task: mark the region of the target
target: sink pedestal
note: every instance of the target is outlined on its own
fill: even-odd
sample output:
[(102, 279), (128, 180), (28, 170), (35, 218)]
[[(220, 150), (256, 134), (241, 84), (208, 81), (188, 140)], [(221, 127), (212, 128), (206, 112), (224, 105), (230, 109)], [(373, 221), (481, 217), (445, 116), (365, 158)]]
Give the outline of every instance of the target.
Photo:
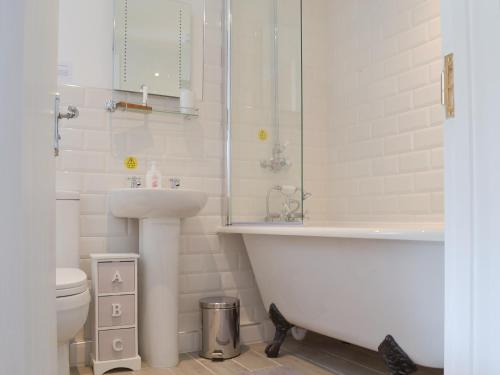
[(145, 218), (139, 220), (140, 230), (140, 243), (139, 250), (141, 257), (139, 264), (139, 339), (141, 356), (150, 366), (160, 368), (175, 367), (178, 362), (178, 261), (180, 242), (180, 218)]
[(180, 242), (180, 219), (195, 216), (202, 210), (206, 203), (208, 198), (207, 194), (200, 191), (177, 189), (158, 189), (138, 188), (136, 189), (117, 189), (110, 192), (109, 207), (114, 216), (118, 217), (139, 219), (140, 230), (139, 237), (139, 250), (141, 257), (139, 263), (139, 351), (144, 360), (152, 367), (164, 368), (175, 367), (178, 362), (178, 262)]

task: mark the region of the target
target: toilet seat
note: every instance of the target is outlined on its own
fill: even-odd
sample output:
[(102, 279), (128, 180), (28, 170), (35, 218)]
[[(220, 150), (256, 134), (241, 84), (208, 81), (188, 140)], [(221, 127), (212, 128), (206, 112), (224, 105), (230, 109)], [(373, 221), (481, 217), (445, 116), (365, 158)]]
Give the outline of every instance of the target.
[(56, 297), (59, 298), (67, 297), (77, 295), (83, 293), (88, 290), (87, 276), (82, 270), (75, 268), (56, 268)]

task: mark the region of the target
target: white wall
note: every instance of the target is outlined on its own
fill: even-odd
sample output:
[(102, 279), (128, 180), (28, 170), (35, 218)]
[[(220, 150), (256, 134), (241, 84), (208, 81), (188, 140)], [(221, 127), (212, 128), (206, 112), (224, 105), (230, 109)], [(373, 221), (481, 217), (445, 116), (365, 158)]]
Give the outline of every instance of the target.
[[(263, 221), (266, 216), (266, 196), (269, 189), (277, 184), (301, 187), (301, 159), (300, 66), (300, 2), (296, 0), (277, 1), (278, 19), (274, 19), (273, 1), (264, 0), (252, 1), (240, 0), (231, 3), (232, 25), (231, 61), (232, 151), (232, 222)], [(277, 172), (262, 168), (260, 162), (271, 158), (273, 147), (278, 141), (282, 145), (287, 145), (283, 155), (291, 163), (290, 167)], [(279, 33), (278, 48), (274, 49), (274, 25), (277, 21)], [(275, 121), (275, 84), (278, 95), (277, 125)], [(266, 139), (259, 139), (260, 130), (266, 131), (268, 135)], [(276, 212), (281, 208), (279, 204), (273, 204), (271, 209)], [(278, 66), (278, 75), (274, 72), (275, 60)]]
[[(418, 0), (407, 2), (388, 0), (365, 1), (325, 0), (310, 0), (303, 3), (303, 105), (304, 189), (314, 195), (304, 203), (308, 223), (329, 222), (424, 222), (443, 223), (443, 145), (442, 136), (443, 110), (440, 104), (441, 42), (439, 1), (433, 0)], [(272, 49), (265, 26), (258, 27), (259, 23), (271, 22), (271, 9), (264, 4), (245, 3), (245, 18), (235, 14), (233, 45), (233, 179), (233, 219), (260, 221), (265, 214), (265, 192), (276, 183), (297, 184), (300, 160), (298, 148), (300, 119), (293, 113), (282, 112), (282, 138), (291, 142), (286, 154), (293, 164), (290, 170), (274, 174), (261, 169), (258, 162), (271, 154), (273, 128), (271, 112), (271, 56), (265, 54)], [(270, 132), (270, 142), (258, 141), (257, 134), (260, 127)], [(287, 47), (285, 40), (280, 40), (280, 51)], [(233, 2), (238, 11), (243, 7), (242, 2)], [(290, 90), (286, 87), (280, 87), (280, 95)], [(253, 8), (258, 8), (262, 11), (253, 15)]]
[[(114, 218), (108, 211), (106, 193), (111, 189), (126, 186), (128, 175), (145, 176), (147, 160), (156, 159), (165, 179), (172, 176), (181, 177), (182, 187), (197, 189), (207, 192), (209, 196), (208, 204), (198, 217), (183, 220), (181, 229), (180, 282), (180, 307), (179, 316), (180, 346), (182, 351), (193, 351), (199, 348), (200, 321), (198, 299), (210, 295), (225, 295), (238, 296), (241, 301), (242, 340), (247, 342), (260, 340), (269, 337), (267, 318), (241, 238), (230, 236), (217, 237), (216, 230), (221, 223), (221, 198), (223, 182), (223, 137), (221, 121), (221, 1), (208, 0), (206, 18), (206, 43), (204, 73), (204, 100), (197, 103), (200, 109), (200, 117), (189, 121), (178, 115), (150, 114), (145, 123), (143, 114), (116, 112), (111, 118), (104, 108), (104, 102), (112, 96), (110, 90), (90, 87), (60, 87), (63, 105), (78, 105), (81, 111), (79, 119), (62, 122), (61, 156), (57, 161), (57, 185), (59, 189), (75, 190), (81, 192), (81, 267), (90, 277), (89, 254), (95, 252), (138, 252), (138, 221)], [(115, 154), (112, 147), (121, 131), (132, 140), (128, 147), (139, 160), (139, 168), (133, 172), (124, 168), (122, 155)], [(194, 22), (202, 21), (198, 17)]]
[(70, 84), (98, 88), (111, 88), (113, 63), (112, 59), (113, 35), (113, 1), (107, 0), (88, 0), (84, 1), (78, 0), (59, 0), (59, 29), (58, 48), (59, 83), (64, 84)]
[[(300, 39), (300, 3), (296, 1), (278, 1), (279, 39), (278, 43), (279, 73), (277, 78), (279, 98), (279, 135), (281, 144), (288, 144), (284, 156), (292, 163), (289, 168), (276, 173), (262, 168), (260, 162), (271, 158), (273, 146), (276, 141), (276, 125), (273, 121), (274, 98), (273, 93), (273, 39), (273, 2), (265, 0), (250, 2), (243, 0), (232, 3), (232, 151), (232, 204), (233, 222), (263, 221), (266, 215), (266, 196), (269, 189), (277, 184), (300, 186), (302, 176), (301, 155), (301, 114), (304, 120), (303, 132), (304, 152), (304, 190), (313, 194), (313, 198), (305, 201), (305, 216), (310, 221), (328, 220), (328, 163), (329, 73), (328, 58), (328, 0), (310, 0), (303, 2), (302, 32), (303, 44), (303, 114), (300, 107)], [(272, 194), (270, 201), (271, 212), (280, 212), (280, 194)], [(258, 135), (261, 128), (268, 132), (267, 140), (260, 140)]]
[(7, 1), (1, 0), (0, 5), (0, 48), (4, 52), (0, 64), (0, 156), (4, 162), (2, 174), (5, 180), (1, 187), (0, 204), (2, 208), (0, 215), (1, 254), (0, 271), (0, 298), (2, 305), (0, 316), (0, 360), (2, 364), (2, 373), (30, 375), (53, 375), (57, 373), (56, 349), (55, 273), (54, 211), (55, 205), (52, 139), (53, 117), (51, 113), (56, 85), (56, 75), (57, 1)]
[(331, 191), (329, 178), (330, 154), (330, 137), (329, 120), (333, 114), (330, 107), (330, 89), (331, 85), (330, 74), (331, 69), (329, 60), (331, 37), (329, 33), (330, 15), (328, 11), (330, 0), (308, 0), (303, 2), (303, 16), (302, 20), (303, 30), (303, 135), (303, 161), (304, 191), (312, 193), (312, 197), (304, 202), (305, 218), (309, 223), (330, 221)]
[[(112, 89), (113, 57), (112, 51), (113, 45), (113, 26), (114, 12), (112, 0), (59, 0), (59, 37), (58, 42), (60, 47), (58, 53), (59, 75), (59, 83), (86, 87)], [(203, 37), (203, 0), (182, 0), (191, 5), (193, 18), (192, 29), (193, 58), (192, 71), (192, 88), (200, 100), (203, 94), (203, 62), (204, 58)], [(210, 5), (210, 1), (218, 0), (210, 0), (206, 2)]]
[(442, 134), (443, 110), (440, 104), (441, 42), (439, 0), (398, 1), (384, 0), (369, 1), (363, 0), (353, 1), (335, 0), (330, 2), (331, 63), (330, 142), (332, 204), (330, 214), (332, 221), (406, 222), (443, 222), (443, 149)]
[[(439, 14), (435, 1), (420, 0), (404, 3), (386, 0), (369, 1), (311, 0), (304, 3), (304, 187), (314, 195), (306, 204), (310, 221), (442, 222), (442, 114), (439, 98), (440, 45)], [(108, 115), (102, 108), (104, 101), (111, 96), (109, 91), (92, 87), (97, 82), (81, 87), (61, 87), (63, 102), (81, 106), (81, 118), (64, 124), (61, 157), (58, 161), (58, 187), (82, 191), (82, 267), (88, 271), (88, 254), (92, 252), (115, 251), (136, 251), (138, 231), (136, 222), (113, 218), (107, 211), (105, 192), (112, 188), (124, 186), (128, 173), (123, 167), (123, 155), (117, 156), (111, 146), (120, 131), (135, 139), (132, 145), (141, 163), (137, 174), (145, 174), (145, 161), (152, 158), (159, 159), (164, 176), (180, 176), (185, 187), (202, 189), (210, 193), (210, 201), (200, 217), (184, 221), (181, 263), (181, 301), (180, 326), (185, 338), (183, 349), (194, 349), (199, 328), (196, 301), (200, 296), (215, 293), (239, 294), (244, 301), (243, 320), (253, 327), (250, 331), (256, 338), (265, 316), (242, 243), (232, 238), (221, 241), (214, 232), (220, 223), (221, 194), (223, 181), (223, 136), (221, 124), (221, 46), (220, 2), (209, 0), (208, 4), (204, 70), (204, 100), (200, 102), (200, 118), (189, 121), (173, 115), (150, 115), (147, 127), (139, 114), (115, 114), (110, 127)], [(255, 108), (255, 101), (267, 99), (249, 95), (251, 90), (242, 90), (240, 97), (241, 110), (236, 115), (247, 120), (248, 129), (242, 127), (240, 158), (233, 171), (244, 194), (259, 198), (242, 200), (241, 211), (251, 216), (262, 215), (255, 207), (264, 205), (263, 194), (269, 184), (269, 174), (264, 176), (259, 165), (261, 155), (270, 155), (270, 148), (263, 147), (255, 135), (258, 129), (269, 125), (269, 115)], [(242, 62), (238, 75), (244, 88), (258, 83), (246, 80), (250, 67)], [(283, 113), (285, 124), (296, 125), (293, 113)], [(263, 42), (258, 38), (244, 40), (244, 47)], [(283, 132), (293, 139), (295, 132), (284, 125)], [(296, 144), (291, 144), (290, 155), (297, 155)], [(104, 21), (100, 24), (106, 29), (110, 26)], [(105, 73), (100, 81), (110, 78)], [(251, 47), (241, 51), (251, 53)], [(81, 45), (92, 46), (88, 41)]]

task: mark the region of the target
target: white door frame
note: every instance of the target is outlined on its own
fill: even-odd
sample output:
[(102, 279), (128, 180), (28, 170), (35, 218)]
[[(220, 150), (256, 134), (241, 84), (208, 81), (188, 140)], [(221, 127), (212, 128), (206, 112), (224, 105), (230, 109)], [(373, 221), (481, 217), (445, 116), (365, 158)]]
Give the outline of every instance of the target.
[(53, 154), (53, 100), (56, 87), (57, 30), (57, 0), (0, 0), (0, 103), (0, 153), (2, 181), (0, 185), (0, 305), (0, 355), (1, 373), (29, 375), (53, 375), (57, 373), (57, 347), (55, 297), (55, 170)]
[(471, 136), (470, 90), (461, 88), (469, 88), (469, 24), (467, 16), (468, 0), (441, 0), (441, 10), (443, 42), (443, 54), (454, 53), (455, 67), (455, 88), (456, 118), (447, 120), (444, 125), (445, 161), (445, 355), (445, 373), (452, 375), (472, 375), (472, 315), (471, 311), (472, 299), (472, 181), (473, 175), (471, 161), (472, 149)]
[(444, 54), (452, 52), (455, 58), (455, 86), (456, 118), (445, 121), (445, 221), (446, 225), (445, 294), (445, 373), (452, 375), (495, 375), (500, 373), (498, 336), (500, 332), (500, 127), (498, 112), (500, 105), (500, 4), (498, 0), (442, 0), (442, 26)]

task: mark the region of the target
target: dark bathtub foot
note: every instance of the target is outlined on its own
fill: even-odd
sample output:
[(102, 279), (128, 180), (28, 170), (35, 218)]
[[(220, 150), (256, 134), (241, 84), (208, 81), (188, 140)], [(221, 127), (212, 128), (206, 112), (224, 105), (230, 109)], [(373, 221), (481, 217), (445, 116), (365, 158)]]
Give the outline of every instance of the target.
[(275, 304), (271, 303), (269, 311), (269, 315), (271, 320), (275, 326), (276, 330), (274, 338), (271, 344), (268, 345), (265, 350), (266, 355), (270, 358), (276, 358), (279, 354), (280, 348), (286, 337), (288, 331), (293, 327), (283, 316), (279, 311)]
[(383, 342), (379, 345), (378, 350), (379, 354), (383, 357), (385, 363), (389, 370), (391, 375), (408, 375), (413, 373), (417, 371), (417, 366), (397, 343), (394, 338), (390, 335), (388, 335)]

